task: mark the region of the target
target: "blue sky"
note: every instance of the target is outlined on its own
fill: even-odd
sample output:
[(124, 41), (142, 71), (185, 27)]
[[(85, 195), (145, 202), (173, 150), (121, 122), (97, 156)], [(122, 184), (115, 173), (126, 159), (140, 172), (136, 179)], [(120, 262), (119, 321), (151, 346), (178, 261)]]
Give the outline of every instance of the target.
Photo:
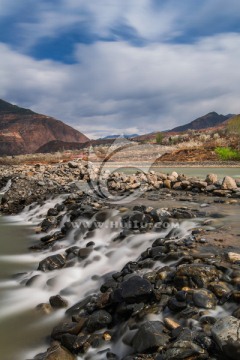
[(77, 128), (93, 138), (113, 133), (145, 133), (157, 130), (163, 130), (189, 121), (210, 111), (216, 111), (220, 113), (239, 113), (240, 83), (239, 61), (240, 49), (240, 0), (180, 0), (20, 0), (0, 0), (0, 98), (58, 118)]

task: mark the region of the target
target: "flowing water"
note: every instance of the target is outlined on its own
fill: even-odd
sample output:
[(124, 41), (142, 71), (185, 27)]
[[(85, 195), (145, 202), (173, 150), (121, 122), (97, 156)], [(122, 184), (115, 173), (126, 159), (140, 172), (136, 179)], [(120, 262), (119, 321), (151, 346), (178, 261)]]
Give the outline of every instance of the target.
[[(51, 251), (47, 250), (43, 252), (30, 252), (27, 248), (39, 240), (40, 235), (33, 235), (35, 228), (47, 212), (49, 208), (64, 200), (63, 196), (50, 201), (42, 207), (34, 206), (26, 209), (20, 216), (10, 217), (0, 217), (0, 358), (4, 360), (21, 360), (32, 359), (38, 352), (45, 351), (47, 343), (46, 336), (58, 322), (64, 318), (65, 310), (58, 310), (49, 315), (44, 315), (36, 311), (36, 306), (41, 303), (48, 303), (50, 296), (60, 294), (67, 300), (70, 306), (95, 292), (104, 281), (105, 277), (114, 272), (120, 270), (127, 262), (136, 260), (143, 250), (149, 247), (155, 239), (159, 237), (159, 233), (140, 234), (128, 237), (121, 242), (112, 241), (122, 229), (117, 227), (112, 228), (113, 223), (118, 223), (120, 216), (116, 210), (109, 210), (103, 227), (91, 232), (91, 237), (85, 237), (76, 228), (68, 235), (67, 239), (57, 243)], [(48, 256), (59, 253), (64, 253), (65, 249), (73, 245), (84, 247), (90, 240), (95, 243), (94, 249), (88, 258), (84, 260), (73, 262), (72, 266), (54, 271), (44, 273), (37, 270), (39, 262)], [(178, 225), (182, 235), (188, 234), (191, 228), (198, 224), (191, 221), (184, 221)], [(119, 355), (123, 356), (128, 353), (128, 348), (116, 343), (113, 348)], [(85, 359), (98, 360), (102, 359), (94, 351)], [(166, 229), (162, 236), (166, 235), (170, 229)], [(157, 261), (156, 266), (162, 266), (161, 262)], [(66, 221), (67, 217), (63, 217), (62, 223)]]

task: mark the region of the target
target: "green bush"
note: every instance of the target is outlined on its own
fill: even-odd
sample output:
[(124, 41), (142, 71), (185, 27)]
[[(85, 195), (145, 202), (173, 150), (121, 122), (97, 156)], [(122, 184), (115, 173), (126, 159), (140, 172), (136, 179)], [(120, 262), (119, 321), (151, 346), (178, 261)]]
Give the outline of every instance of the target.
[(156, 143), (158, 144), (162, 144), (163, 138), (164, 140), (164, 136), (160, 131), (158, 134), (157, 132), (156, 139)]
[(216, 154), (220, 157), (221, 160), (240, 160), (240, 151), (227, 147), (217, 147), (215, 150)]

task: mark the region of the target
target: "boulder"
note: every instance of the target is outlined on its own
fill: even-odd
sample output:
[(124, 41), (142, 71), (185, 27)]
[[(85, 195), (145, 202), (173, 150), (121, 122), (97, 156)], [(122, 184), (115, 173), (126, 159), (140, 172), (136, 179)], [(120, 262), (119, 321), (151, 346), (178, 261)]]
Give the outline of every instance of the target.
[(218, 176), (215, 174), (211, 173), (207, 175), (205, 181), (206, 181), (208, 185), (213, 185), (211, 184), (217, 183), (218, 179)]
[(137, 332), (133, 338), (132, 343), (134, 350), (139, 353), (145, 352), (148, 350), (155, 350), (159, 347), (165, 345), (169, 341), (170, 337), (166, 334), (163, 331), (164, 327), (162, 323), (159, 321), (148, 321), (143, 324), (142, 324)]
[(128, 303), (131, 303), (140, 302), (144, 300), (147, 300), (152, 293), (153, 289), (151, 284), (148, 280), (144, 279), (139, 276), (134, 276), (122, 283), (121, 288), (121, 295), (122, 299)]
[(222, 189), (227, 190), (232, 190), (237, 189), (237, 185), (235, 180), (231, 177), (229, 176), (225, 176), (222, 183)]
[(51, 296), (49, 300), (50, 303), (53, 308), (63, 308), (68, 306), (68, 304), (67, 300), (63, 299), (60, 295), (55, 295), (57, 296)]
[(180, 340), (176, 342), (163, 354), (162, 359), (165, 360), (172, 360), (193, 359), (198, 359), (198, 355), (200, 359), (209, 359), (209, 356), (206, 351), (196, 344), (191, 341), (184, 340)]
[(239, 253), (229, 252), (227, 255), (229, 261), (233, 263), (240, 263), (240, 255)]
[(44, 272), (59, 269), (65, 266), (66, 262), (66, 259), (64, 255), (58, 254), (56, 255), (50, 256), (43, 260), (39, 263), (38, 270), (40, 270)]
[(201, 308), (210, 309), (215, 308), (216, 304), (217, 304), (217, 300), (215, 296), (212, 292), (205, 289), (198, 289), (200, 290), (195, 290), (193, 293), (193, 301), (195, 305), (196, 306)]
[(103, 310), (98, 310), (100, 311), (96, 311), (92, 314), (90, 316), (87, 323), (87, 329), (91, 332), (96, 331), (94, 330), (99, 330), (103, 328), (108, 326), (112, 321), (112, 317), (107, 311)]
[(212, 335), (217, 344), (219, 348), (224, 354), (227, 358), (235, 360), (240, 360), (240, 320), (232, 316), (228, 316), (217, 320), (212, 329)]
[(77, 358), (72, 354), (69, 351), (63, 347), (59, 345), (53, 345), (55, 346), (51, 346), (45, 353), (37, 355), (34, 359), (39, 360), (74, 360)]
[(183, 287), (198, 288), (202, 288), (207, 286), (211, 282), (218, 280), (222, 273), (213, 266), (201, 264), (184, 264), (179, 266), (178, 267), (174, 279), (174, 283), (177, 289), (181, 289)]

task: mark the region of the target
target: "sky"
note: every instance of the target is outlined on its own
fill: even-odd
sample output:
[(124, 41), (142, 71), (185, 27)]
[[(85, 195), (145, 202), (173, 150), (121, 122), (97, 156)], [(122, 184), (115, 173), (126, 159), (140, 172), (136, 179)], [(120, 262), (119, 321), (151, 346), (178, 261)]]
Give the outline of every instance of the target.
[(211, 111), (226, 114), (240, 112), (240, 0), (57, 0), (0, 0), (0, 98), (10, 102), (59, 119), (76, 128), (92, 138), (97, 138), (111, 134), (134, 133), (140, 134), (169, 129), (188, 122)]

